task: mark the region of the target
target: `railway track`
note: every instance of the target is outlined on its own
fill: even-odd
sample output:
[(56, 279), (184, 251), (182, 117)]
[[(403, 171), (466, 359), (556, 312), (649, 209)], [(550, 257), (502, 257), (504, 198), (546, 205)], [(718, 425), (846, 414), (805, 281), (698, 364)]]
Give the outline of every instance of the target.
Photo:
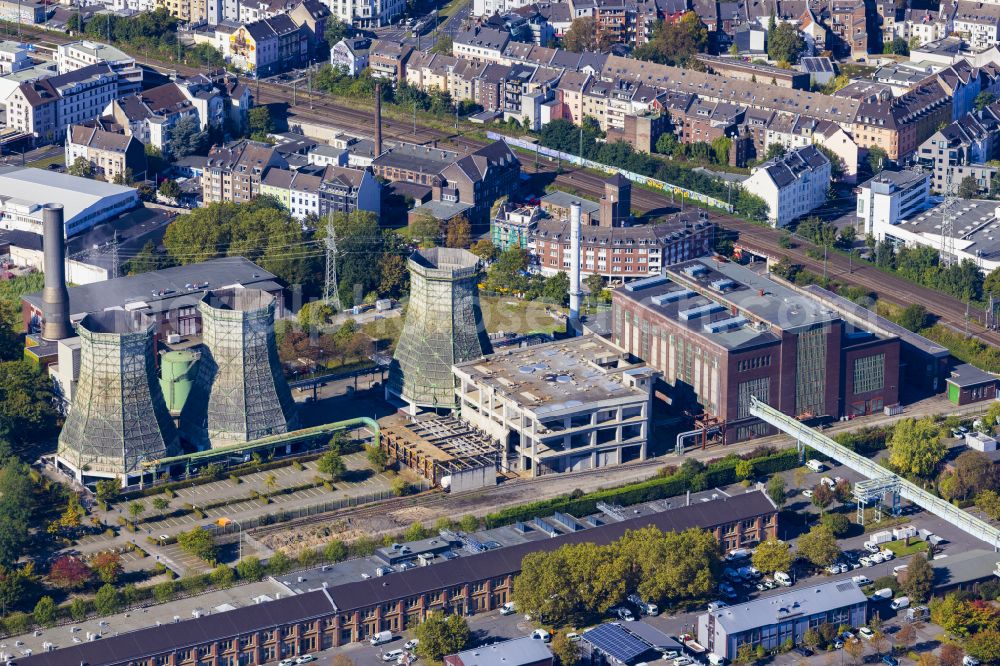
[[(785, 256), (815, 273), (827, 275), (872, 291), (885, 301), (898, 305), (921, 304), (942, 323), (963, 333), (968, 325), (968, 332), (986, 342), (1000, 346), (1000, 333), (984, 328), (985, 313), (979, 308), (969, 308), (970, 321), (966, 323), (966, 304), (950, 296), (911, 283), (859, 261), (852, 266), (846, 257), (835, 253), (830, 255), (824, 270), (824, 262), (807, 256), (806, 250), (813, 247), (809, 242), (800, 242), (797, 247), (786, 249), (779, 245), (780, 232), (725, 215), (715, 215), (716, 220), (724, 231), (735, 233), (741, 244), (772, 256)], [(324, 93), (294, 92), (296, 104), (291, 106), (291, 91), (285, 86), (265, 81), (252, 83), (258, 102), (286, 105), (292, 123), (296, 117), (326, 124), (345, 126), (364, 136), (372, 136), (374, 132), (373, 109), (358, 108), (339, 104)], [(404, 121), (393, 119), (383, 123), (383, 135), (386, 139), (424, 144), (437, 142), (466, 150), (474, 150), (483, 146), (483, 142), (454, 133), (418, 126), (416, 132)], [(557, 182), (598, 198), (603, 194), (603, 181), (598, 177), (582, 170), (556, 176)], [(642, 212), (654, 211), (668, 213), (677, 209), (666, 195), (638, 188), (633, 191), (633, 205)], [(185, 75), (201, 73), (197, 68), (145, 58), (136, 58), (141, 63), (165, 73), (175, 72)], [(33, 35), (54, 44), (75, 41), (70, 37), (23, 26), (24, 35)], [(538, 172), (551, 171), (547, 168), (538, 168)], [(524, 167), (531, 167), (532, 163), (526, 162)]]
[[(459, 512), (463, 511), (461, 506), (485, 496), (502, 501), (496, 505), (501, 507), (504, 496), (509, 496), (511, 504), (524, 502), (524, 497), (517, 497), (533, 486), (539, 486), (550, 482), (547, 476), (509, 481), (500, 485), (458, 493), (445, 493), (439, 490), (432, 490), (416, 495), (390, 499), (366, 505), (351, 507), (256, 528), (247, 532), (256, 537), (290, 530), (314, 524), (335, 521), (340, 518), (360, 519), (382, 517), (398, 509), (431, 508), (451, 505)], [(662, 460), (653, 459), (646, 461), (627, 463), (627, 469), (637, 471), (660, 467), (664, 464)], [(603, 467), (573, 473), (573, 481), (608, 473)]]

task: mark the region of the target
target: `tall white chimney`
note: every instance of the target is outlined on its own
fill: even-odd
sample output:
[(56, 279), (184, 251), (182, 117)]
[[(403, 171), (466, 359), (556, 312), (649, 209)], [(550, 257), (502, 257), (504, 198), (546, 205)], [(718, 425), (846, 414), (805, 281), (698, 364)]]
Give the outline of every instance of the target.
[(579, 335), (581, 330), (580, 321), (580, 308), (581, 282), (580, 278), (581, 256), (580, 240), (582, 219), (581, 206), (579, 202), (572, 202), (570, 209), (571, 248), (570, 284), (569, 289), (570, 301), (569, 324), (568, 329), (572, 329), (574, 335)]

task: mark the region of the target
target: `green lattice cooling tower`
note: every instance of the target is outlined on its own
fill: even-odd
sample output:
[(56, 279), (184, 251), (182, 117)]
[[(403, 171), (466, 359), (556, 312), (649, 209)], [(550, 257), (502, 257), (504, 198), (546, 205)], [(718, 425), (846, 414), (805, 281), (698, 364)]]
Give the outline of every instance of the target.
[(435, 248), (416, 252), (407, 261), (411, 279), (410, 298), (404, 326), (391, 366), (387, 392), (415, 407), (436, 408), (455, 408), (455, 383), (451, 368), (453, 364), (481, 357), (490, 352), (491, 347), (483, 326), (477, 286), (479, 257), (463, 249)]

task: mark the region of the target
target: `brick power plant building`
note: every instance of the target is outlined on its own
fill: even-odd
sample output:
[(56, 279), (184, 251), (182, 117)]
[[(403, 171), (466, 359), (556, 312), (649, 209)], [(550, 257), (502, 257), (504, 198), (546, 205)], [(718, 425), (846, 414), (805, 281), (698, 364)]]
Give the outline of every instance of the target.
[(771, 427), (748, 414), (751, 395), (797, 418), (835, 418), (873, 413), (898, 403), (900, 338), (879, 329), (849, 322), (837, 310), (797, 290), (734, 263), (704, 258), (668, 266), (664, 275), (633, 282), (614, 292), (612, 312), (613, 341), (663, 374), (665, 394), (675, 407), (705, 414), (702, 422), (719, 428), (727, 444), (772, 433)]

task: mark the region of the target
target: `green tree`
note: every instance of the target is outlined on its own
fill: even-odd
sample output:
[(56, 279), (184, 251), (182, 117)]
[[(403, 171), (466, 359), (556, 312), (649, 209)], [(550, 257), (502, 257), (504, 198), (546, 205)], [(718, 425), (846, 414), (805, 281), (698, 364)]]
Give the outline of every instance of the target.
[(445, 247), (465, 249), (469, 248), (471, 241), (471, 226), (468, 219), (465, 215), (460, 215), (448, 221), (447, 226), (445, 242)]
[(380, 473), (385, 471), (388, 465), (388, 457), (385, 451), (381, 447), (374, 445), (365, 445), (366, 457), (369, 464), (375, 472)]
[(769, 58), (776, 61), (793, 65), (797, 63), (805, 46), (805, 41), (795, 26), (791, 23), (782, 22), (767, 34), (767, 46)]
[(151, 239), (141, 249), (135, 256), (127, 261), (124, 266), (124, 272), (128, 275), (136, 275), (162, 269), (172, 266), (175, 262), (157, 247)]
[(902, 326), (910, 331), (917, 332), (921, 330), (927, 325), (928, 313), (925, 307), (919, 304), (910, 304), (901, 311), (898, 317), (897, 322)]
[(993, 629), (987, 629), (978, 632), (967, 639), (965, 643), (965, 649), (967, 654), (977, 659), (982, 663), (993, 664), (1000, 662), (1000, 631)]
[(321, 473), (329, 476), (332, 481), (338, 481), (342, 479), (347, 470), (346, 465), (338, 452), (331, 450), (324, 453), (317, 461), (317, 470)]
[(900, 37), (894, 37), (892, 41), (884, 44), (884, 52), (908, 57), (910, 49), (908, 42), (904, 39)]
[(663, 64), (691, 67), (697, 67), (696, 54), (706, 51), (709, 42), (708, 29), (696, 12), (688, 11), (676, 21), (660, 21), (654, 24), (652, 36), (647, 43), (635, 48), (633, 52), (634, 57)]
[(748, 460), (741, 460), (736, 463), (735, 470), (734, 469), (737, 480), (746, 480), (753, 477), (754, 473), (753, 463)]
[(850, 529), (850, 521), (847, 516), (841, 513), (831, 513), (824, 513), (821, 517), (820, 524), (827, 528), (835, 537), (842, 538), (847, 535)]
[(0, 532), (3, 536), (0, 540), (0, 568), (10, 568), (23, 555), (30, 541), (30, 531), (35, 505), (33, 490), (27, 466), (11, 458), (0, 471)]
[(470, 250), (480, 258), (483, 262), (490, 262), (494, 260), (500, 251), (495, 244), (488, 239), (481, 239), (472, 244)]
[(165, 603), (172, 599), (176, 591), (176, 583), (172, 580), (166, 580), (154, 586), (153, 591), (154, 598), (160, 603)]
[(776, 474), (768, 480), (767, 487), (767, 494), (776, 505), (780, 508), (787, 501), (787, 495), (784, 478)]
[[(210, 139), (208, 133), (202, 130), (198, 119), (194, 116), (184, 116), (166, 131), (167, 139), (166, 144), (171, 158), (176, 160), (187, 156), (204, 152), (208, 146)], [(256, 107), (250, 110), (251, 117), (257, 109), (267, 107)]]
[[(941, 485), (942, 495), (949, 500), (964, 500), (977, 495), (985, 490), (993, 490), (996, 483), (996, 477), (992, 462), (986, 454), (978, 451), (971, 450), (962, 452), (954, 461), (951, 472), (942, 478)], [(945, 480), (950, 482), (945, 484)]]
[(571, 641), (567, 636), (566, 632), (561, 631), (555, 633), (551, 640), (550, 648), (554, 655), (562, 666), (574, 666), (580, 661), (581, 653), (578, 643)]
[(912, 601), (919, 603), (927, 599), (933, 586), (933, 570), (925, 555), (917, 554), (909, 562), (900, 582), (901, 587)]
[(971, 199), (976, 197), (979, 192), (979, 186), (974, 176), (969, 175), (964, 177), (959, 184), (957, 193), (959, 198), (966, 199)]
[(896, 423), (891, 439), (887, 442), (890, 453), (889, 462), (891, 467), (901, 473), (927, 478), (933, 475), (948, 450), (940, 440), (939, 428), (932, 418), (926, 417), (920, 420), (910, 419), (902, 419)]
[(812, 500), (812, 504), (823, 511), (830, 506), (835, 498), (834, 491), (824, 484), (820, 483), (815, 486), (812, 490), (813, 495)]
[(255, 106), (249, 110), (248, 117), (248, 128), (252, 139), (260, 141), (266, 139), (267, 135), (274, 130), (274, 122), (269, 107), (265, 106)]
[(674, 155), (681, 149), (681, 145), (674, 134), (670, 131), (666, 131), (660, 135), (656, 143), (656, 152), (661, 154), (670, 155)]
[(211, 571), (210, 577), (212, 584), (221, 588), (228, 588), (234, 583), (236, 575), (233, 569), (224, 564), (220, 564)]
[(992, 104), (996, 101), (996, 96), (992, 93), (988, 91), (981, 91), (974, 100), (974, 106), (977, 111), (979, 111)]
[(139, 517), (145, 512), (146, 508), (145, 504), (140, 501), (133, 501), (128, 504), (128, 511), (131, 517), (134, 526), (137, 522)]
[(347, 24), (334, 17), (328, 17), (324, 31), (324, 39), (331, 48), (343, 39), (350, 36), (353, 32), (353, 28)]
[(430, 613), (425, 620), (414, 629), (415, 636), (419, 641), (417, 648), (417, 654), (427, 660), (437, 662), (441, 660), (443, 656), (456, 653), (466, 648), (471, 638), (471, 633), (466, 619), (459, 615), (453, 615), (445, 616), (440, 613)]
[(168, 199), (175, 200), (182, 194), (181, 188), (174, 179), (165, 179), (160, 185), (158, 189), (159, 194)]
[(34, 620), (39, 624), (46, 627), (50, 627), (55, 624), (57, 617), (57, 607), (51, 596), (44, 596), (39, 599), (34, 608), (33, 613)]
[(430, 212), (424, 211), (418, 211), (409, 223), (409, 232), (411, 237), (420, 247), (425, 248), (435, 247), (439, 244), (441, 233), (441, 223)]
[(88, 614), (88, 605), (85, 599), (76, 596), (70, 603), (70, 614), (73, 619), (77, 621), (81, 621), (85, 620)]
[(445, 33), (441, 33), (430, 50), (431, 53), (446, 55), (451, 55), (453, 51), (453, 39), (451, 35)]
[(590, 52), (600, 50), (600, 45), (598, 31), (593, 17), (581, 17), (573, 20), (569, 28), (563, 38), (563, 46), (566, 50), (577, 53)]
[(210, 563), (214, 563), (216, 559), (216, 545), (213, 535), (202, 527), (198, 527), (189, 531), (178, 534), (177, 538), (177, 542), (183, 550)]
[(245, 581), (256, 581), (261, 579), (265, 574), (265, 570), (259, 559), (253, 556), (242, 558), (236, 565), (236, 572), (239, 579)]
[(797, 545), (799, 554), (817, 566), (827, 566), (836, 561), (840, 554), (840, 550), (837, 545), (836, 538), (828, 527), (821, 524), (815, 526), (807, 533), (800, 537)]
[(98, 614), (103, 615), (110, 615), (118, 612), (121, 607), (121, 599), (118, 591), (111, 584), (104, 584), (98, 591), (94, 599), (94, 607)]
[(324, 546), (324, 557), (327, 561), (338, 562), (346, 558), (348, 552), (347, 548), (343, 542), (338, 540), (333, 540)]
[(884, 169), (888, 161), (888, 155), (886, 151), (880, 147), (875, 146), (868, 147), (867, 165), (870, 171), (873, 175), (877, 174)]
[(792, 559), (789, 543), (775, 539), (770, 539), (757, 546), (752, 555), (753, 566), (764, 573), (773, 573), (777, 571), (788, 571), (791, 565)]
[(542, 296), (545, 300), (556, 303), (560, 305), (567, 305), (569, 298), (569, 277), (565, 272), (561, 271), (546, 279), (542, 291)]
[(80, 156), (75, 159), (72, 164), (68, 166), (67, 173), (70, 175), (85, 178), (92, 178), (94, 174), (94, 170), (92, 164), (84, 157)]

